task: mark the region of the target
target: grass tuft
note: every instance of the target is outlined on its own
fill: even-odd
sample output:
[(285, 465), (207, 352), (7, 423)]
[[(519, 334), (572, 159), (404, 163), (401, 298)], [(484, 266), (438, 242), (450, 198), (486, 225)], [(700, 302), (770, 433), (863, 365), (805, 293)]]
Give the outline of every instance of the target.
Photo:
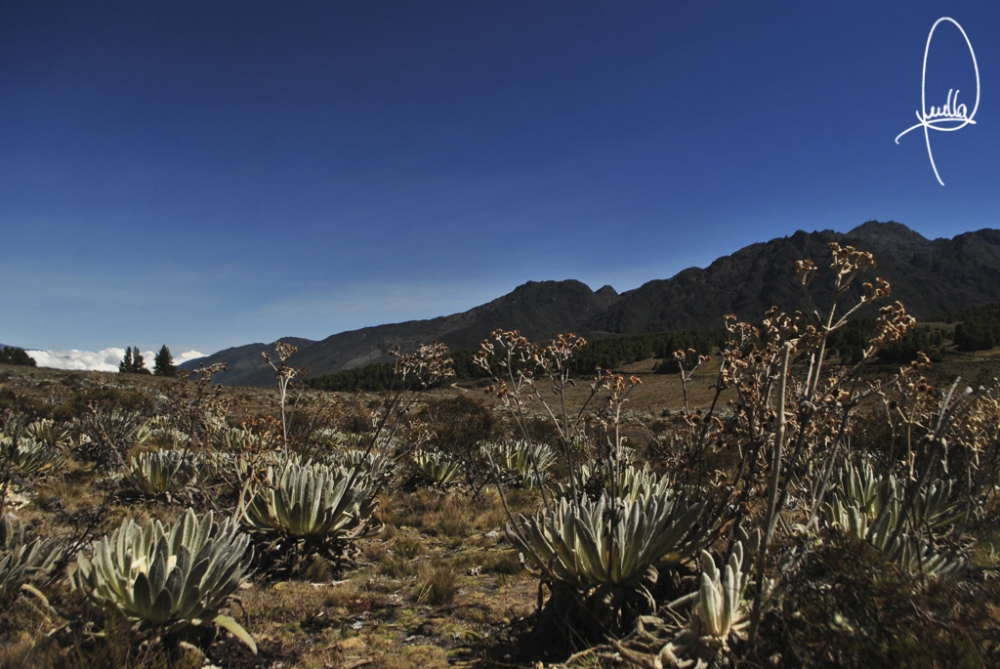
[(436, 564), (422, 565), (419, 571), (418, 583), (413, 591), (412, 596), (416, 603), (436, 606), (449, 604), (453, 602), (458, 591), (457, 584), (457, 575), (455, 569), (451, 564), (438, 563)]

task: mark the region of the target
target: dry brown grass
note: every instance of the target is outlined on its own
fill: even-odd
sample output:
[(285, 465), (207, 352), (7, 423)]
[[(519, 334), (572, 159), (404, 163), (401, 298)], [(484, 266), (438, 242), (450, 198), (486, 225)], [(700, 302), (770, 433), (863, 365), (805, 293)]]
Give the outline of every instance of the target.
[[(271, 666), (280, 661), (287, 667), (434, 667), (488, 657), (493, 639), (510, 631), (509, 625), (534, 611), (539, 582), (524, 571), (517, 555), (503, 539), (507, 518), (495, 490), (487, 488), (481, 500), (460, 488), (447, 493), (422, 488), (406, 492), (391, 490), (381, 496), (380, 520), (386, 523), (383, 534), (358, 540), (356, 562), (343, 568), (316, 557), (306, 564), (298, 580), (271, 582), (262, 573), (239, 593), (243, 605), (235, 604), (230, 611), (257, 639), (262, 654), (253, 660), (245, 654), (228, 666)], [(66, 474), (32, 483), (28, 489), (30, 503), (17, 511), (35, 534), (66, 538), (78, 531), (88, 512), (102, 506), (107, 512), (94, 529), (94, 536), (108, 534), (127, 516), (171, 522), (183, 511), (183, 504), (126, 503), (115, 496), (92, 468), (72, 462)], [(52, 642), (44, 636), (53, 626), (21, 601), (0, 618), (0, 667), (66, 666), (65, 634)], [(650, 374), (654, 361), (643, 361), (620, 371), (639, 374), (644, 382), (630, 397), (628, 406), (636, 412), (635, 442), (666, 428), (663, 412), (680, 410), (684, 400), (678, 376)], [(117, 374), (82, 373), (0, 367), (0, 388), (14, 388), (42, 403), (68, 401), (79, 383), (90, 387), (123, 382)], [(948, 380), (958, 374), (971, 381), (998, 374), (998, 357), (950, 356), (933, 373)], [(274, 389), (224, 389), (233, 402), (232, 415), (259, 415), (276, 410)], [(716, 376), (711, 364), (697, 371), (688, 388), (692, 408), (705, 408), (711, 400)], [(516, 489), (506, 492), (506, 501), (514, 513), (532, 514), (540, 504), (537, 491)], [(170, 380), (136, 376), (126, 381), (143, 392), (160, 392)], [(585, 382), (569, 389), (568, 402), (579, 402), (590, 391)], [(57, 582), (48, 593), (58, 606), (64, 607), (63, 584)], [(470, 392), (445, 387), (430, 394), (443, 397)], [(233, 641), (224, 632), (219, 636), (225, 644)]]

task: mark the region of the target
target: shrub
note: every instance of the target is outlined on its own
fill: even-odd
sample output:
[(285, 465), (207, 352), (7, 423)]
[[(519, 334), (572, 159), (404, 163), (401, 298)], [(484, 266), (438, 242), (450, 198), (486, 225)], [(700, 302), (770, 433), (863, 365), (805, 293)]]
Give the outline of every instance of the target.
[(138, 389), (129, 389), (105, 386), (105, 387), (88, 389), (76, 392), (70, 399), (55, 410), (53, 418), (57, 420), (68, 421), (75, 419), (85, 419), (90, 415), (91, 407), (101, 407), (107, 410), (116, 410), (146, 414), (152, 411), (154, 407), (154, 402), (148, 395)]

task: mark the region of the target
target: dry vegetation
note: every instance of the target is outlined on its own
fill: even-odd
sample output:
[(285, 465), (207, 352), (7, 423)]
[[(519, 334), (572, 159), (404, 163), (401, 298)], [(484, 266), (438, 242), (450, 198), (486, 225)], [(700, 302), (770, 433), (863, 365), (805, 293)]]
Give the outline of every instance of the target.
[(218, 388), (215, 368), (185, 380), (0, 366), (0, 667), (281, 667), (588, 666), (996, 666), (1000, 661), (997, 492), (1000, 481), (1000, 401), (992, 356), (950, 356), (934, 369), (923, 359), (901, 369), (870, 368), (875, 353), (914, 325), (901, 304), (883, 307), (863, 362), (846, 368), (825, 354), (825, 339), (860, 305), (888, 298), (889, 285), (871, 278), (853, 303), (848, 289), (875, 265), (870, 255), (834, 245), (829, 277), (806, 261), (796, 266), (805, 289), (814, 279), (834, 281), (838, 301), (811, 314), (767, 313), (759, 325), (726, 321), (732, 339), (716, 358), (676, 376), (650, 375), (654, 360), (586, 380), (569, 378), (565, 363), (586, 343), (570, 334), (538, 347), (514, 332), (494, 332), (478, 359), (495, 377), (488, 391), (449, 385), (448, 351), (436, 344), (398, 358), (398, 374), (425, 389), (343, 396), (301, 389), (288, 346), (275, 351), (275, 389)]

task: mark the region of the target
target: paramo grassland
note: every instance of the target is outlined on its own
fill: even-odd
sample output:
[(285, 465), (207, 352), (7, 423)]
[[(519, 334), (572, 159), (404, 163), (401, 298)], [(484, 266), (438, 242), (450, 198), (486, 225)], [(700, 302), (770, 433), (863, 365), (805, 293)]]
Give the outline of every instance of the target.
[[(448, 348), (433, 343), (395, 357), (395, 385), (380, 392), (328, 392), (309, 387), (283, 347), (272, 354), (275, 383), (271, 389), (217, 386), (224, 370), (209, 367), (183, 380), (0, 365), (0, 638), (0, 666), (326, 667), (481, 666), (996, 666), (1000, 661), (997, 493), (1000, 482), (1000, 400), (993, 351), (958, 352), (952, 322), (923, 329), (891, 295), (866, 253), (831, 242), (829, 258), (795, 263), (794, 279), (809, 291), (821, 280), (830, 298), (810, 313), (770, 309), (751, 322), (727, 319), (723, 345), (707, 355), (678, 350), (672, 373), (652, 373), (664, 360), (644, 360), (583, 375), (573, 366), (588, 344), (574, 334), (532, 343), (516, 332), (496, 330), (473, 357), (483, 377), (456, 382)], [(919, 347), (905, 360), (893, 359), (917, 331), (935, 346), (935, 362)], [(879, 304), (876, 317), (855, 320), (855, 309)]]

